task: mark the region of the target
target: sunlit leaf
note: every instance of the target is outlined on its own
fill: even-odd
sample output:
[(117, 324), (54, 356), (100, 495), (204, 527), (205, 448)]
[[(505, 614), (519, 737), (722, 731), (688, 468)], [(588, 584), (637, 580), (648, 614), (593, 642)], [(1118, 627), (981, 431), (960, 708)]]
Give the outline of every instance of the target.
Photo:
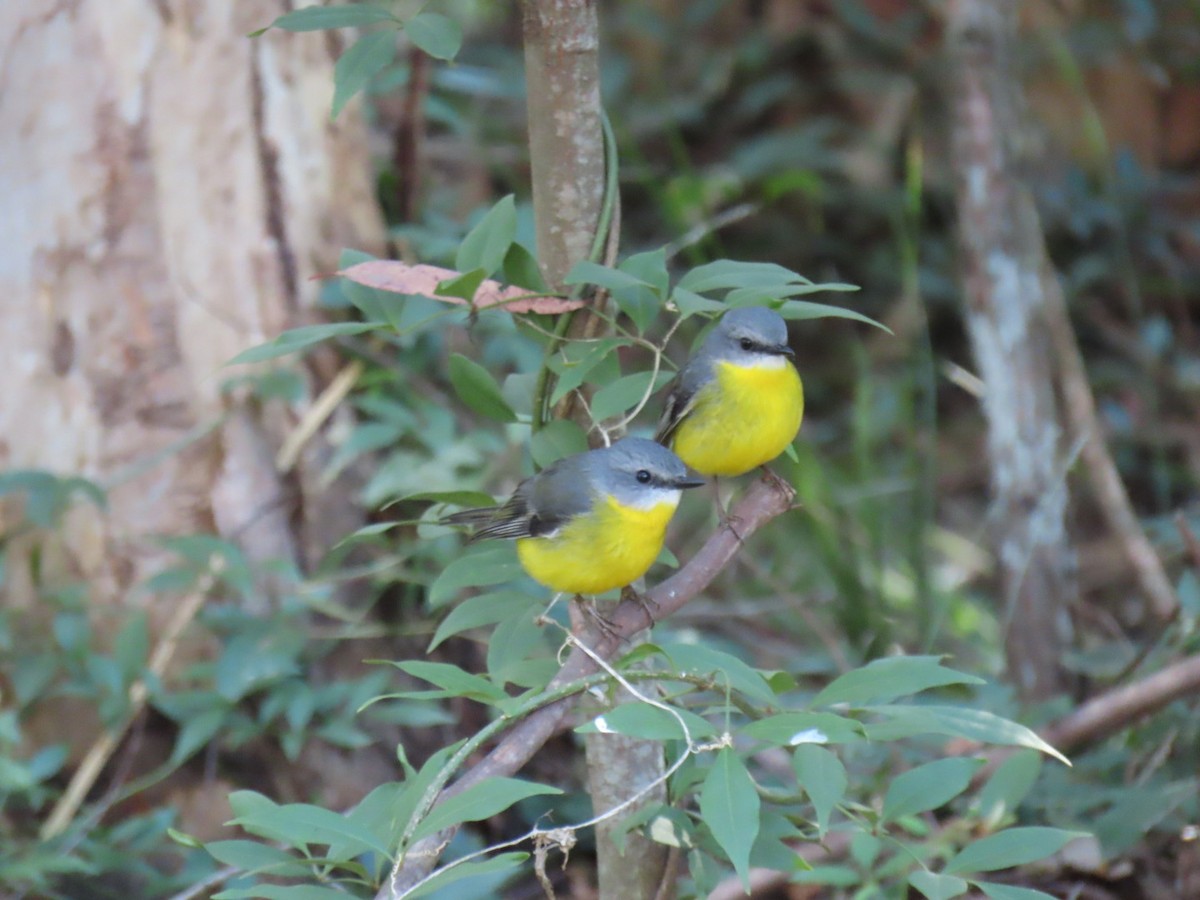
[(865, 726), (868, 737), (874, 740), (893, 740), (920, 734), (941, 734), (996, 744), (1028, 747), (1054, 757), (1070, 766), (1069, 760), (1035, 733), (1026, 727), (986, 711), (964, 707), (940, 706), (910, 706), (892, 705), (864, 707), (870, 711), (885, 716), (889, 720), (884, 723), (869, 723)]

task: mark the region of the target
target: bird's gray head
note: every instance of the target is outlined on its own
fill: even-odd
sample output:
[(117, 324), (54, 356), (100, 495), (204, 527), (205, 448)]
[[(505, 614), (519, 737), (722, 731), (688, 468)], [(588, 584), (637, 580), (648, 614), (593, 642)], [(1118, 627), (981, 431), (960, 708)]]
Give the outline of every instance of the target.
[(726, 313), (706, 340), (704, 349), (715, 356), (743, 366), (784, 365), (785, 357), (794, 359), (794, 354), (787, 343), (788, 337), (786, 323), (778, 313), (764, 307), (744, 307), (733, 309)]
[(653, 441), (641, 438), (625, 438), (607, 448), (591, 451), (589, 468), (593, 487), (603, 493), (613, 496), (621, 505), (647, 509), (663, 503), (677, 504), (683, 489), (703, 485), (704, 480), (690, 477), (685, 464), (669, 449)]

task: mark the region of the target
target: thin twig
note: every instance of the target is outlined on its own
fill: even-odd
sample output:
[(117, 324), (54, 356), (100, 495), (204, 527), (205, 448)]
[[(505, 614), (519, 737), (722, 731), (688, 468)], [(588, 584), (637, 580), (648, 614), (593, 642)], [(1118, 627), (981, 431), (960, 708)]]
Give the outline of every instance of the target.
[(1102, 512), (1110, 528), (1118, 538), (1153, 614), (1160, 620), (1169, 620), (1179, 605), (1176, 595), (1159, 557), (1140, 525), (1115, 464), (1105, 445), (1096, 413), (1094, 398), (1088, 382), (1085, 365), (1068, 316), (1061, 288), (1055, 278), (1045, 277), (1045, 317), (1058, 360), (1057, 371), (1069, 423), (1077, 438), (1084, 441), (1081, 455)]
[(74, 818), (85, 798), (127, 730), (143, 710), (149, 695), (149, 682), (161, 680), (176, 650), (183, 631), (203, 606), (206, 596), (224, 565), (220, 558), (214, 557), (207, 572), (193, 591), (179, 603), (151, 657), (145, 675), (132, 683), (128, 691), (128, 708), (118, 727), (103, 733), (94, 741), (73, 776), (67, 788), (40, 830), (41, 840), (47, 840), (61, 833)]
[(360, 360), (353, 360), (340, 371), (309, 407), (295, 429), (288, 434), (276, 457), (276, 469), (281, 472), (288, 472), (294, 467), (302, 449), (335, 410), (357, 382), (365, 367)]

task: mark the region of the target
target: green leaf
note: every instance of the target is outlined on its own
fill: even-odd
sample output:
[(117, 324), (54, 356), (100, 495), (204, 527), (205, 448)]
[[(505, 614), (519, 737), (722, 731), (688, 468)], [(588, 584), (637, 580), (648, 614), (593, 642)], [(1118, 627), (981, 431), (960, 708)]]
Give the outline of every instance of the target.
[(701, 313), (715, 313), (724, 311), (729, 308), (725, 303), (707, 298), (677, 285), (671, 295), (671, 300), (679, 310), (684, 318)]
[[(476, 506), (483, 507), (493, 505), (494, 499), (488, 494), (480, 491), (460, 490), (447, 490), (445, 491), (424, 491), (400, 496), (389, 501), (388, 506), (403, 502), (426, 502), (464, 506)], [(398, 523), (379, 523), (393, 526)]]
[(894, 821), (903, 817), (939, 808), (967, 789), (974, 774), (982, 764), (983, 760), (962, 758), (950, 758), (933, 761), (900, 774), (893, 779), (886, 792), (882, 814), (883, 821)]
[(1020, 827), (1008, 829), (980, 839), (967, 846), (946, 864), (945, 871), (951, 874), (968, 874), (981, 871), (992, 871), (1014, 867), (1049, 857), (1075, 839), (1086, 835), (1080, 832), (1048, 827)]
[(517, 220), (514, 196), (510, 194), (499, 200), (464, 238), (457, 251), (454, 268), (461, 272), (468, 272), (480, 268), (489, 276), (501, 267), (515, 238)]
[(391, 663), (414, 677), (430, 682), (451, 696), (464, 697), (486, 703), (495, 703), (509, 700), (508, 695), (500, 688), (481, 676), (466, 672), (454, 664), (419, 660), (410, 660)]
[[(725, 298), (725, 303), (730, 306), (737, 307), (765, 305), (777, 310), (785, 299), (824, 291), (833, 292), (855, 292), (859, 290), (858, 286), (840, 283), (820, 283), (805, 282), (793, 284), (743, 287), (730, 291)], [(840, 307), (828, 307), (833, 310)]]
[(330, 6), (310, 6), (295, 10), (278, 17), (268, 28), (278, 28), (293, 32), (302, 32), (318, 30), (365, 26), (382, 22), (399, 22), (389, 10), (373, 5), (356, 3)]
[(743, 730), (744, 735), (780, 746), (796, 746), (806, 744), (848, 743), (864, 740), (864, 727), (857, 720), (826, 712), (789, 712), (761, 718), (748, 724)]
[[(630, 702), (619, 705), (577, 728), (578, 733), (618, 734), (649, 740), (685, 740), (685, 734), (678, 720), (666, 710), (646, 703)], [(687, 710), (677, 708), (675, 712), (686, 722), (692, 740), (716, 736), (716, 729), (705, 719)]]
[(1015, 813), (1019, 805), (1035, 784), (1043, 766), (1043, 755), (1033, 750), (1015, 752), (1000, 764), (979, 793), (977, 807), (981, 816), (986, 820), (997, 824), (1005, 815)]
[(334, 92), (330, 118), (336, 118), (346, 103), (366, 85), (369, 80), (392, 62), (396, 53), (396, 32), (390, 28), (365, 34), (340, 55), (335, 65), (334, 76)]
[(252, 872), (275, 866), (296, 865), (299, 861), (292, 854), (271, 845), (249, 840), (224, 840), (211, 842), (203, 845), (204, 849), (219, 862), (239, 868), (247, 872)]
[(992, 900), (1056, 900), (1053, 895), (1034, 889), (1004, 884), (992, 883), (980, 881), (971, 882)]
[(726, 854), (738, 874), (744, 889), (749, 893), (749, 866), (750, 852), (759, 831), (760, 799), (750, 776), (743, 763), (734, 750), (727, 747), (719, 752), (705, 779), (700, 794), (699, 804), (702, 820)]
[(514, 868), (528, 859), (529, 853), (516, 851), (499, 854), (484, 860), (473, 860), (443, 868), (426, 882), (405, 894), (406, 900), (414, 900), (466, 878), (503, 872)]
[(886, 701), (899, 697), (918, 693), (933, 687), (955, 684), (984, 684), (983, 679), (943, 667), (938, 656), (894, 656), (875, 660), (867, 665), (843, 674), (828, 685), (812, 701), (812, 706), (826, 706), (840, 703), (857, 704), (872, 700)]
[(234, 357), (225, 365), (232, 365), (259, 362), (291, 354), (331, 338), (364, 333), (378, 328), (378, 324), (365, 322), (345, 322), (300, 327), (283, 332), (272, 341), (246, 349)]
[(645, 332), (661, 310), (669, 288), (669, 278), (665, 257), (665, 248), (654, 251), (633, 255), (619, 265), (619, 271), (638, 280), (639, 284), (612, 289), (612, 296), (621, 311), (630, 317), (639, 332)]
[(404, 30), (414, 45), (432, 57), (444, 60), (453, 60), (461, 48), (463, 37), (461, 29), (457, 22), (443, 15), (431, 12), (422, 11), (405, 22)]
[(550, 399), (551, 405), (556, 404), (571, 391), (581, 386), (589, 374), (603, 363), (610, 363), (619, 370), (614, 352), (618, 347), (628, 345), (631, 341), (620, 338), (607, 338), (591, 342), (569, 342), (562, 347), (559, 352), (547, 361), (547, 365), (558, 377)]
[(822, 747), (812, 744), (802, 744), (794, 750), (793, 765), (799, 783), (812, 802), (816, 813), (819, 835), (823, 839), (827, 831), (831, 812), (844, 796), (849, 781), (844, 766), (836, 755)]
[(533, 617), (532, 613), (544, 603), (523, 592), (502, 590), (482, 594), (468, 599), (456, 605), (439, 625), (426, 652), (431, 652), (447, 638), (472, 629), (494, 624), (518, 616)]
[(1090, 817), (1088, 824), (1101, 845), (1106, 858), (1114, 858), (1130, 849), (1141, 840), (1160, 822), (1181, 804), (1195, 802), (1196, 784), (1194, 778), (1186, 778), (1176, 782), (1151, 784), (1142, 787), (1124, 786), (1112, 796), (1110, 806), (1100, 815)]
[(455, 353), (449, 357), (448, 372), (450, 381), (456, 393), (465, 405), (481, 415), (503, 422), (513, 422), (517, 420), (516, 414), (504, 400), (499, 386), (486, 369), (463, 355)]
[(537, 293), (545, 293), (549, 290), (534, 254), (522, 244), (514, 241), (505, 256), (502, 272), (504, 281), (511, 285), (522, 287)]
[(212, 739), (226, 723), (231, 711), (226, 705), (199, 712), (186, 719), (177, 736), (170, 759), (173, 765), (181, 764)]
[(345, 892), (317, 885), (293, 885), (289, 886), (265, 884), (247, 888), (237, 888), (225, 890), (213, 895), (212, 900), (346, 900), (347, 896)]
[(149, 650), (149, 635), (145, 612), (139, 611), (132, 616), (115, 638), (113, 654), (120, 670), (123, 681), (127, 686), (139, 675), (147, 662)]
[(427, 599), (430, 608), (436, 609), (455, 597), (464, 588), (509, 582), (521, 576), (522, 570), (516, 556), (514, 543), (510, 541), (493, 541), (466, 547), (461, 555), (448, 564), (429, 587)]
[(929, 900), (950, 900), (961, 895), (967, 891), (969, 886), (965, 880), (951, 875), (937, 874), (924, 870), (918, 870), (909, 875), (909, 883)]
[(669, 276), (666, 260), (666, 251), (664, 247), (655, 250), (632, 255), (618, 266), (618, 270), (638, 279), (649, 287), (661, 298), (665, 298), (669, 289)]
[(866, 725), (867, 737), (873, 740), (893, 740), (919, 734), (941, 734), (996, 744), (1028, 747), (1054, 757), (1069, 766), (1069, 760), (1035, 733), (1026, 727), (986, 711), (961, 707), (939, 706), (896, 706), (870, 706), (864, 708), (889, 718), (887, 723), (874, 723)]
[(719, 260), (691, 269), (679, 280), (678, 286), (699, 294), (712, 291), (757, 286), (784, 286), (798, 282), (809, 283), (807, 279), (788, 269), (773, 263), (745, 262), (730, 260)]
[[(803, 320), (827, 318), (831, 317), (847, 319), (867, 324), (893, 335), (891, 329), (871, 318), (856, 311), (840, 307), (803, 301), (788, 300), (776, 311), (786, 320)], [(814, 289), (832, 289), (828, 285), (813, 285)], [(851, 286), (836, 286), (840, 288), (851, 289)]]
[(589, 284), (612, 291), (638, 287), (653, 288), (653, 286), (640, 278), (622, 271), (585, 260), (578, 263), (572, 268), (564, 280), (566, 285)]
[(535, 687), (542, 690), (556, 669), (545, 631), (532, 614), (509, 618), (499, 623), (487, 646), (486, 667), (491, 680), (498, 685), (516, 683), (523, 687)]
[(482, 268), (476, 268), (452, 278), (447, 279), (437, 284), (436, 292), (439, 296), (454, 297), (461, 299), (469, 303), (473, 302), (478, 289), (485, 279), (487, 274)]
[(777, 706), (778, 701), (773, 691), (760, 673), (735, 656), (705, 645), (672, 642), (662, 644), (663, 651), (680, 669), (713, 675), (716, 683), (723, 686), (727, 682), (736, 690), (769, 707)]
[(672, 376), (669, 372), (660, 371), (655, 381), (653, 371), (644, 371), (624, 376), (597, 391), (594, 396), (591, 405), (592, 415), (598, 422), (623, 414), (635, 407), (648, 394), (658, 390), (670, 380)]
[(549, 422), (533, 434), (530, 443), (530, 450), (534, 463), (540, 468), (544, 468), (560, 458), (586, 451), (588, 447), (586, 436), (581, 428), (572, 421), (561, 419)]
[(238, 825), (248, 832), (297, 847), (313, 844), (330, 844), (340, 840), (347, 840), (360, 844), (361, 850), (372, 849), (386, 856), (390, 852), (370, 830), (338, 813), (310, 804), (294, 803), (283, 805), (258, 805), (239, 814), (229, 823)]
[(490, 778), (469, 787), (460, 793), (435, 805), (413, 832), (413, 841), (435, 834), (445, 828), (465, 822), (483, 820), (499, 813), (522, 800), (538, 795), (558, 795), (563, 793), (562, 789), (512, 778)]

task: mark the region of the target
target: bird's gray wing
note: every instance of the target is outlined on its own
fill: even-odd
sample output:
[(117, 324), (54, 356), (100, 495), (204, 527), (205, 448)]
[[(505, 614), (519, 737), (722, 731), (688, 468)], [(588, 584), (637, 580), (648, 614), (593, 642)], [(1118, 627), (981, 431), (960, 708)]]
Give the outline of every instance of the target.
[(654, 440), (659, 443), (669, 447), (672, 435), (678, 426), (695, 407), (699, 390), (705, 382), (712, 365), (707, 354), (701, 352), (689, 359), (670, 386), (662, 414), (657, 425)]
[(594, 502), (593, 488), (588, 467), (595, 462), (590, 454), (582, 454), (557, 461), (534, 478), (528, 498), (531, 515), (530, 529), (533, 536), (549, 535), (555, 533), (572, 519), (591, 510)]
[(510, 498), (501, 506), (466, 510), (444, 517), (442, 523), (472, 526), (474, 530), (470, 538), (471, 542), (487, 539), (515, 539), (545, 535), (555, 532), (572, 517), (590, 508), (590, 489), (584, 465), (578, 456), (558, 461), (541, 472), (520, 483)]

